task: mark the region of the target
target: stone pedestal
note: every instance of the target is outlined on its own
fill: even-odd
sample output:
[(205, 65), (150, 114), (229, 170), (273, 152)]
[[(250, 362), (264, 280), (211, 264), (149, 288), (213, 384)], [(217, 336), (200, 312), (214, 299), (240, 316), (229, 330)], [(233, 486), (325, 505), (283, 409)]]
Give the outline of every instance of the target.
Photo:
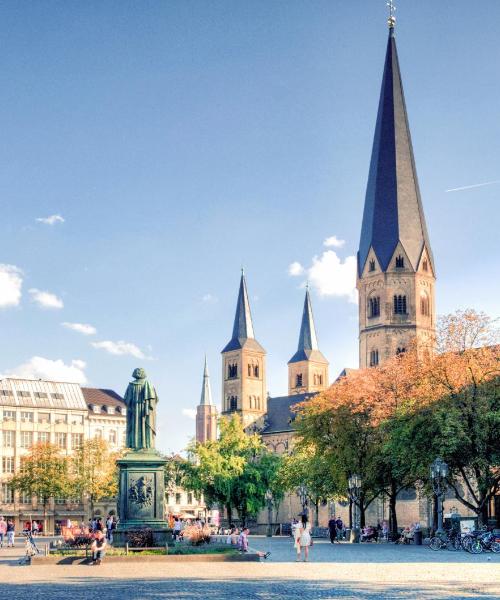
[(171, 538), (171, 532), (164, 518), (164, 467), (166, 460), (153, 449), (131, 451), (117, 461), (119, 469), (119, 485), (118, 512), (120, 520), (114, 535), (114, 545), (121, 546), (130, 541), (141, 532), (151, 531), (151, 541), (153, 546), (164, 546)]

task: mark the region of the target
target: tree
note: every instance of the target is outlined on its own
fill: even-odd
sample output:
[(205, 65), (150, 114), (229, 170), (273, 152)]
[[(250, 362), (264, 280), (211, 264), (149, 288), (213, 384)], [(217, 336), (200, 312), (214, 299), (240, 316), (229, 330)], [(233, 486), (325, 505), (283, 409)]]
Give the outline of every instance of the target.
[(90, 506), (90, 516), (93, 516), (95, 503), (104, 498), (116, 497), (118, 490), (118, 472), (116, 461), (121, 453), (111, 451), (106, 441), (95, 437), (85, 441), (74, 453), (70, 460), (73, 494), (82, 497), (87, 496)]
[(208, 506), (219, 505), (226, 509), (228, 519), (231, 523), (233, 510), (237, 510), (240, 517), (243, 521), (257, 513), (265, 504), (265, 493), (268, 487), (273, 485), (274, 477), (279, 459), (268, 452), (257, 434), (246, 434), (240, 417), (236, 415), (230, 418), (221, 418), (219, 425), (220, 435), (218, 440), (209, 441), (204, 444), (194, 443), (188, 449), (191, 460), (191, 465), (186, 472), (186, 488), (203, 495)]
[(68, 496), (71, 492), (71, 486), (68, 469), (68, 458), (62, 455), (58, 447), (49, 443), (41, 443), (33, 445), (28, 454), (22, 458), (20, 471), (10, 479), (9, 484), (13, 490), (31, 495), (36, 495), (39, 502), (43, 505), (44, 515), (44, 521), (46, 521), (47, 507), (51, 498)]

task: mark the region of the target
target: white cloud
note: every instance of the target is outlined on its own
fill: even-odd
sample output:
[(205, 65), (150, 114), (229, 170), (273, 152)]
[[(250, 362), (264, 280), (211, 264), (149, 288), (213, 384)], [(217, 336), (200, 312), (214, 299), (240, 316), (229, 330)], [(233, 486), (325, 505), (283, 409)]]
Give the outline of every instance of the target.
[(36, 221), (45, 224), (50, 225), (54, 225), (57, 223), (63, 223), (66, 221), (65, 220), (62, 216), (58, 214), (54, 214), (47, 217), (41, 217), (36, 219)]
[(34, 356), (29, 360), (16, 368), (7, 372), (7, 376), (29, 379), (42, 379), (52, 381), (58, 381), (84, 384), (87, 380), (84, 370), (87, 364), (81, 360), (72, 360), (70, 364), (65, 364), (62, 359), (52, 360), (38, 356)]
[(191, 419), (195, 419), (196, 417), (196, 410), (194, 409), (188, 409), (184, 408), (186, 409), (182, 409), (182, 414), (187, 417)]
[(119, 356), (127, 355), (142, 359), (149, 359), (138, 346), (130, 342), (120, 341), (115, 342), (108, 340), (90, 343), (95, 349), (102, 349), (113, 355), (121, 355)]
[(217, 297), (216, 297), (209, 293), (207, 293), (202, 297), (202, 301), (205, 303), (215, 303), (218, 301)]
[(95, 327), (89, 324), (75, 323), (68, 322), (64, 322), (60, 324), (69, 329), (80, 333), (84, 335), (93, 335), (97, 333), (97, 331)]
[(4, 264), (0, 264), (0, 307), (18, 306), (21, 300), (22, 276), (22, 271), (18, 268), (16, 266)]
[(303, 266), (298, 262), (294, 262), (289, 265), (288, 270), (288, 274), (291, 276), (299, 276), (303, 274), (305, 270)]
[(28, 290), (32, 297), (32, 301), (36, 303), (43, 308), (58, 309), (62, 309), (64, 305), (63, 301), (54, 294), (50, 292), (46, 291), (39, 290), (35, 288)]
[(355, 256), (348, 256), (343, 260), (332, 250), (327, 250), (320, 256), (313, 257), (312, 265), (307, 271), (310, 285), (315, 288), (320, 296), (328, 296), (347, 297), (350, 302), (357, 303), (357, 292), (355, 287), (356, 281), (356, 266), (357, 262)]
[(344, 246), (345, 242), (345, 240), (341, 240), (334, 235), (329, 237), (324, 240), (323, 245), (326, 247), (332, 247), (339, 248)]

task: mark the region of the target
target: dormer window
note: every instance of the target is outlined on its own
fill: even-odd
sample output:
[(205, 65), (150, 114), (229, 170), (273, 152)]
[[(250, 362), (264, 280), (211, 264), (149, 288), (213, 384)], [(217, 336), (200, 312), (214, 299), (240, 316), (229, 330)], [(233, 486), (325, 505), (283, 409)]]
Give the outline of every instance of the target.
[(369, 262), (369, 272), (374, 272), (375, 270), (375, 260), (373, 259), (372, 258)]
[(427, 259), (424, 259), (423, 264), (422, 262), (422, 267), (423, 271), (427, 272), (428, 270), (428, 263)]
[(400, 256), (396, 257), (395, 264), (396, 268), (404, 268), (404, 258), (402, 255), (398, 255)]

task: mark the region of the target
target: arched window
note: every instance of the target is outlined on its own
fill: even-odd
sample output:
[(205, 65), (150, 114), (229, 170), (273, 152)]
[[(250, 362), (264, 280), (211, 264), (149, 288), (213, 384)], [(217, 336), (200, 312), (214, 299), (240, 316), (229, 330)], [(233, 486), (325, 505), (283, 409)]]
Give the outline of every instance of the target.
[(230, 410), (232, 411), (236, 411), (237, 409), (237, 397), (235, 396), (231, 396), (230, 399)]
[(368, 314), (369, 318), (371, 318), (380, 316), (380, 297), (376, 296), (373, 296), (369, 298), (368, 310)]
[(254, 375), (257, 379), (259, 376), (259, 365), (254, 365)]
[(249, 363), (248, 366), (248, 376), (252, 376), (252, 367)]
[(404, 347), (398, 347), (396, 351), (396, 355), (399, 355), (405, 352), (406, 352), (406, 348)]
[(228, 365), (228, 378), (231, 379), (237, 378), (238, 374), (237, 364), (235, 363)]
[(422, 267), (423, 271), (427, 272), (428, 270), (428, 263), (427, 259), (424, 259), (423, 264), (422, 262)]
[(428, 295), (424, 292), (422, 292), (420, 296), (420, 310), (422, 315), (425, 316), (430, 316), (430, 304)]
[(394, 314), (407, 314), (407, 307), (406, 296), (404, 295), (394, 295)]
[(400, 255), (396, 257), (395, 264), (396, 268), (404, 268), (404, 257), (401, 255)]
[(318, 383), (319, 385), (323, 385), (323, 375), (319, 374), (321, 375), (318, 375)]
[(378, 365), (379, 363), (379, 353), (377, 349), (373, 349), (375, 350), (371, 350), (370, 355), (370, 366), (373, 367)]
[(303, 383), (303, 378), (302, 374), (297, 374), (296, 377), (296, 381), (295, 388), (302, 387)]
[(369, 272), (374, 272), (375, 270), (375, 260), (373, 259), (372, 258), (369, 262)]
[(116, 445), (117, 441), (117, 434), (115, 430), (111, 430), (109, 433), (109, 443), (113, 445)]

